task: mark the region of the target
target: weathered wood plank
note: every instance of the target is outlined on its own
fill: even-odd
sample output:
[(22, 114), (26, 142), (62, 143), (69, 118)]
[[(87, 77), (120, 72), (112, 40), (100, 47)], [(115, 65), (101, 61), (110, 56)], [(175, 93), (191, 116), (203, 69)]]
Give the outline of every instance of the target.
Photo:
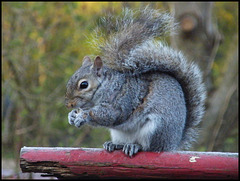
[(188, 151), (172, 152), (140, 152), (132, 158), (129, 158), (120, 151), (116, 151), (109, 153), (103, 149), (77, 148), (63, 148), (57, 147), (53, 148), (45, 147), (22, 147), (20, 155), (20, 166), (23, 172), (27, 172), (46, 173), (59, 178), (81, 178), (85, 177), (100, 178), (156, 178), (179, 179), (238, 179), (238, 153), (205, 152), (192, 152)]

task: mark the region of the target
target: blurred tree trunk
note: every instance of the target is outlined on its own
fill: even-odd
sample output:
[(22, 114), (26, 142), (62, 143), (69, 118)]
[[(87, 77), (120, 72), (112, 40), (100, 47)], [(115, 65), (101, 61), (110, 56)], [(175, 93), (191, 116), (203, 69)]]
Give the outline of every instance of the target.
[[(237, 40), (229, 47), (228, 54), (225, 64), (226, 71), (225, 72), (222, 79), (221, 86), (215, 91), (213, 95), (209, 97), (208, 103), (208, 107), (207, 111), (205, 115), (205, 124), (203, 124), (203, 128), (205, 133), (203, 136), (202, 143), (207, 146), (207, 150), (211, 151), (213, 150), (220, 151), (219, 148), (225, 147), (224, 141), (232, 136), (236, 136), (236, 129), (238, 129), (238, 89), (238, 51)], [(237, 149), (238, 145), (230, 145), (236, 149)]]
[(204, 74), (204, 78), (207, 82), (207, 88), (211, 88), (211, 82), (209, 74), (211, 70), (214, 59), (217, 52), (221, 37), (217, 29), (212, 21), (212, 10), (213, 4), (212, 2), (200, 3), (189, 2), (185, 3), (179, 2), (181, 3), (170, 3), (170, 8), (175, 17), (177, 22), (179, 22), (179, 32), (172, 37), (171, 42), (172, 46), (181, 50), (186, 56), (189, 60), (193, 60), (197, 62)]
[[(195, 149), (204, 149), (208, 151), (224, 151), (223, 149), (224, 143), (227, 139), (226, 135), (220, 135), (228, 132), (230, 137), (233, 129), (237, 124), (238, 120), (238, 111), (237, 109), (229, 109), (238, 104), (237, 84), (238, 82), (237, 78), (238, 72), (237, 68), (238, 60), (237, 46), (236, 48), (237, 41), (233, 41), (233, 46), (230, 46), (229, 55), (225, 63), (226, 69), (219, 87), (217, 88), (213, 86), (213, 81), (211, 76), (213, 63), (221, 40), (221, 36), (217, 29), (215, 24), (212, 19), (213, 2), (207, 2), (195, 3), (189, 2), (185, 3), (182, 2), (178, 3), (169, 3), (170, 9), (172, 13), (175, 17), (177, 22), (179, 22), (179, 27), (178, 32), (171, 37), (171, 43), (173, 47), (182, 51), (188, 59), (197, 62), (204, 74), (204, 81), (208, 92), (208, 96), (206, 104), (206, 113), (201, 125), (202, 132), (201, 133), (198, 146), (196, 145)], [(231, 113), (228, 112), (231, 110)]]

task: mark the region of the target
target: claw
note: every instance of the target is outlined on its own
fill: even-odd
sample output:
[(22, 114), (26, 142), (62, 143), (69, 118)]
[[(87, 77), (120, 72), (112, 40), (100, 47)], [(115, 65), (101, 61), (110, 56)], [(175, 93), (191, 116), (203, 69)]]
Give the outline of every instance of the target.
[(109, 152), (110, 152), (114, 151), (115, 145), (116, 144), (114, 144), (110, 141), (108, 141), (103, 144), (104, 149), (105, 149)]
[(124, 145), (120, 144), (115, 144), (111, 142), (113, 141), (108, 141), (103, 144), (104, 149), (110, 152), (114, 151), (115, 150), (122, 150)]
[(142, 146), (138, 144), (134, 144), (130, 143), (131, 144), (125, 144), (123, 148), (123, 152), (128, 156), (131, 157), (138, 152), (141, 151), (142, 147)]

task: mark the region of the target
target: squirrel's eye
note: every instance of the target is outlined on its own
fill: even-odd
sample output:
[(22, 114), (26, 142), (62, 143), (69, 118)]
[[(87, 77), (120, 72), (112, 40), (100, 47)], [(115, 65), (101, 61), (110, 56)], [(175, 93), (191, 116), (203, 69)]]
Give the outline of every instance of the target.
[(80, 88), (81, 89), (86, 89), (88, 86), (88, 82), (87, 81), (83, 81), (82, 83), (81, 81)]

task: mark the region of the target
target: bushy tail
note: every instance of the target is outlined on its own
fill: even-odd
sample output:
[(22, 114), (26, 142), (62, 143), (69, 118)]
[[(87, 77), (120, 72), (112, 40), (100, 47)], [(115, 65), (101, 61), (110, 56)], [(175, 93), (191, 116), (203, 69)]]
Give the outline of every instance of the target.
[(187, 118), (181, 144), (179, 149), (184, 149), (190, 147), (192, 141), (194, 141), (197, 135), (197, 131), (196, 127), (202, 119), (204, 111), (204, 104), (206, 93), (202, 80), (202, 75), (197, 65), (193, 63), (188, 62), (182, 54), (164, 45), (159, 41), (155, 41), (154, 38), (158, 37), (173, 29), (175, 25), (173, 22), (173, 18), (168, 14), (153, 10), (147, 7), (147, 8), (135, 12), (126, 8), (121, 16), (117, 17), (110, 17), (103, 19), (102, 25), (108, 35), (109, 35), (105, 42), (97, 42), (102, 50), (103, 55), (102, 56), (104, 63), (111, 68), (121, 71), (130, 72), (133, 74), (139, 74), (156, 71), (159, 72), (163, 72), (171, 75), (177, 79), (183, 89), (185, 97), (187, 109)]
[(185, 98), (187, 109), (187, 117), (185, 125), (185, 128), (180, 146), (180, 149), (188, 149), (193, 141), (197, 138), (198, 132), (197, 126), (202, 119), (204, 112), (204, 105), (206, 96), (206, 92), (205, 87), (202, 80), (202, 74), (200, 70), (196, 64), (192, 62), (188, 62), (182, 54), (163, 44), (159, 41), (149, 40), (143, 43), (130, 52), (129, 57), (121, 64), (122, 69), (128, 70), (134, 74), (140, 74), (150, 72), (161, 72), (166, 73), (176, 78), (180, 84), (183, 90)]
[(128, 56), (131, 50), (140, 44), (147, 40), (152, 38), (159, 37), (173, 30), (175, 26), (173, 18), (170, 14), (166, 13), (161, 13), (157, 10), (151, 9), (147, 6), (146, 8), (137, 10), (132, 10), (127, 8), (123, 9), (122, 13), (118, 16), (112, 16), (110, 15), (101, 19), (101, 22), (97, 29), (95, 39), (95, 43), (96, 47), (100, 48), (102, 53), (102, 57), (108, 64), (112, 66), (111, 68), (119, 68), (118, 64), (125, 60)]

